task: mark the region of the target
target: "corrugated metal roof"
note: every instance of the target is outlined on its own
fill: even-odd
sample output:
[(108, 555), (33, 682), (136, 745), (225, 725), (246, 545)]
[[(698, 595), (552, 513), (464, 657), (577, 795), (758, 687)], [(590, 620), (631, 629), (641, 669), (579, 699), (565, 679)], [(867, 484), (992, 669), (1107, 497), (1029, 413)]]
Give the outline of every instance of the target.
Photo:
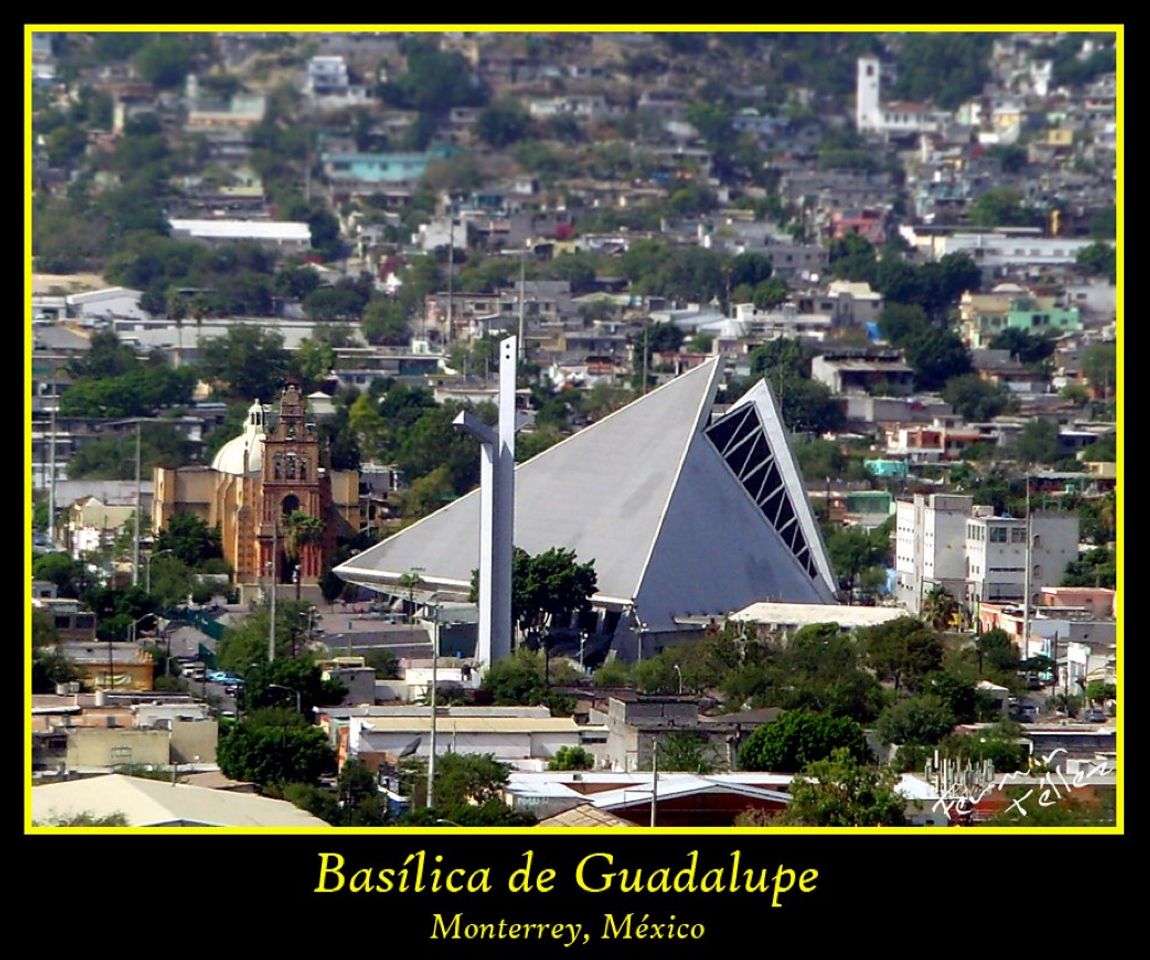
[(192, 219), (171, 219), (169, 223), (173, 231), (185, 232), (194, 237), (217, 239), (265, 239), (281, 241), (310, 242), (311, 238), (310, 228), (306, 222)]
[(32, 789), (32, 818), (34, 823), (46, 824), (52, 819), (87, 813), (99, 818), (121, 812), (130, 826), (191, 825), (257, 827), (326, 827), (330, 825), (290, 803), (252, 795), (114, 774), (39, 786)]
[[(571, 718), (524, 718), (490, 717), (460, 718), (440, 716), (436, 724), (438, 732), (511, 734), (518, 733), (536, 733), (577, 732), (584, 729)], [(357, 718), (365, 731), (379, 733), (414, 733), (429, 732), (431, 727), (431, 717), (384, 717), (372, 716), (368, 718)]]

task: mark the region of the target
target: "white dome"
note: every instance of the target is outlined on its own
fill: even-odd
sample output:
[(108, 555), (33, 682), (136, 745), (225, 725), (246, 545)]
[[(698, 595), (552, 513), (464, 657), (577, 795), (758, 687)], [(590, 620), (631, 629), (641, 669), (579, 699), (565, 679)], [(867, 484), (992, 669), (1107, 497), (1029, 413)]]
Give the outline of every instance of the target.
[(243, 433), (225, 443), (213, 458), (211, 469), (234, 475), (243, 475), (250, 472), (261, 472), (262, 466), (265, 421), (268, 411), (256, 400), (249, 409)]
[(247, 472), (260, 472), (262, 468), (262, 461), (264, 437), (262, 434), (250, 434), (246, 432), (230, 440), (217, 452), (212, 462), (212, 469), (217, 471), (235, 475), (243, 475)]

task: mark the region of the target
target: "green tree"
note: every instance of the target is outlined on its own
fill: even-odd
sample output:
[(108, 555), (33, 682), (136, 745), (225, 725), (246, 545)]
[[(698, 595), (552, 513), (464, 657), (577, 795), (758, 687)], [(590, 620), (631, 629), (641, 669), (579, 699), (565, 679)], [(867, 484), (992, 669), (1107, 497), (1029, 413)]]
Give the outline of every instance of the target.
[(936, 629), (945, 629), (955, 626), (956, 618), (962, 618), (962, 608), (958, 601), (942, 586), (936, 585), (923, 597), (922, 618)]
[(1000, 629), (993, 629), (980, 634), (976, 641), (976, 647), (981, 663), (992, 671), (999, 673), (1012, 673), (1017, 671), (1021, 659), (1017, 648), (1008, 634)]
[(590, 599), (597, 587), (597, 576), (594, 569), (594, 559), (579, 565), (575, 552), (561, 548), (552, 548), (534, 556), (516, 547), (513, 561), (512, 580), (512, 617), (516, 624), (530, 635), (541, 636), (556, 626), (565, 625), (573, 615), (590, 609)]
[(1027, 463), (1052, 464), (1058, 459), (1058, 429), (1052, 422), (1034, 417), (1025, 424), (1014, 442), (1014, 454)]
[(880, 332), (885, 339), (895, 346), (901, 347), (923, 335), (929, 335), (931, 327), (925, 312), (920, 306), (897, 303), (887, 303), (880, 313), (878, 323)]
[(354, 757), (346, 762), (341, 770), (337, 781), (338, 811), (338, 826), (384, 826), (392, 823), (386, 796), (380, 792), (376, 776), (362, 759)]
[(924, 678), (938, 669), (942, 663), (943, 647), (936, 634), (918, 619), (911, 617), (902, 617), (895, 620), (859, 631), (859, 640), (865, 645), (868, 661), (880, 677), (892, 679), (897, 691), (904, 682), (913, 690), (921, 689)]
[(312, 516), (301, 510), (295, 510), (283, 520), (283, 546), (285, 555), (290, 562), (294, 563), (298, 561), (305, 547), (310, 544), (322, 543), (325, 536), (325, 526), (322, 518)]
[(365, 656), (366, 665), (375, 671), (377, 679), (397, 679), (399, 675), (399, 660), (395, 653), (387, 648), (371, 648)]
[(877, 258), (874, 246), (861, 235), (852, 233), (843, 238), (832, 240), (829, 246), (828, 270), (833, 276), (856, 282), (875, 283), (877, 278)]
[(55, 693), (56, 684), (64, 683), (77, 679), (79, 675), (72, 661), (58, 650), (59, 638), (51, 615), (40, 611), (33, 611), (32, 628), (33, 655), (32, 664), (32, 693)]
[(46, 553), (36, 557), (33, 562), (33, 579), (51, 582), (56, 585), (58, 597), (78, 598), (85, 576), (82, 563), (74, 560), (66, 553)]
[(1000, 385), (984, 380), (975, 373), (951, 378), (946, 383), (942, 391), (942, 396), (965, 420), (974, 422), (987, 421), (1007, 410), (1010, 402), (1009, 392)]
[(1110, 244), (1102, 241), (1098, 241), (1079, 250), (1076, 256), (1076, 264), (1090, 275), (1109, 276), (1111, 284), (1116, 281), (1117, 264), (1116, 249)]
[(227, 397), (237, 400), (270, 402), (277, 394), (290, 369), (290, 356), (284, 348), (282, 336), (250, 325), (232, 325), (224, 337), (200, 339), (200, 372), (203, 378), (220, 386)]
[(542, 657), (537, 653), (521, 648), (510, 657), (504, 658), (490, 665), (483, 678), (480, 688), (490, 694), (494, 705), (536, 705), (546, 702), (549, 693), (545, 678)]
[(321, 775), (335, 769), (335, 756), (321, 728), (309, 724), (293, 709), (261, 709), (252, 711), (221, 734), (217, 750), (217, 758), (221, 771), (231, 779), (254, 782), (263, 787), (293, 783), (315, 783)]
[(246, 710), (285, 705), (289, 700), (293, 710), (297, 706), (293, 694), (298, 694), (300, 716), (309, 717), (317, 706), (339, 704), (346, 692), (346, 688), (336, 680), (324, 679), (311, 651), (304, 651), (298, 655), (279, 657), (269, 664), (265, 659), (257, 660), (238, 672), (244, 677), (243, 699)]
[(531, 126), (530, 117), (516, 101), (504, 101), (491, 103), (480, 112), (474, 127), (476, 135), (487, 144), (497, 149), (504, 149), (521, 140), (528, 134)]
[(304, 299), (302, 304), (304, 311), (310, 319), (327, 321), (338, 320), (355, 320), (362, 316), (366, 301), (362, 293), (349, 286), (337, 286), (333, 287), (321, 287), (308, 294)]
[(916, 33), (906, 35), (898, 55), (898, 77), (893, 89), (899, 96), (914, 100), (932, 99), (942, 109), (954, 109), (967, 99), (980, 94), (990, 77), (991, 38), (987, 35), (972, 33)]
[(803, 710), (793, 710), (785, 713), (774, 721), (758, 727), (743, 744), (738, 755), (741, 769), (783, 772), (798, 772), (813, 762), (825, 759), (841, 747), (856, 761), (865, 761), (869, 754), (864, 740), (862, 727), (850, 719), (825, 715)]
[(203, 561), (223, 558), (220, 527), (209, 527), (206, 521), (191, 513), (177, 513), (170, 518), (166, 527), (160, 530), (155, 539), (153, 554), (169, 551), (183, 563), (191, 567), (199, 566)]
[(573, 747), (563, 746), (558, 749), (555, 755), (548, 763), (548, 770), (558, 771), (581, 770), (591, 770), (594, 766), (594, 758), (592, 754), (580, 746)]
[[(245, 675), (253, 665), (266, 662), (270, 632), (270, 615), (267, 603), (254, 610), (240, 625), (226, 627), (217, 649), (217, 663), (221, 669)], [(276, 624), (276, 660), (293, 656), (293, 651), (303, 650), (305, 642), (306, 618), (310, 605), (306, 602), (299, 603), (288, 600), (277, 601)]]
[(938, 742), (953, 730), (956, 720), (948, 705), (938, 697), (930, 694), (923, 694), (892, 705), (886, 708), (876, 722), (875, 731), (883, 743), (930, 745)]
[(626, 687), (632, 685), (631, 668), (620, 660), (607, 660), (594, 673), (595, 686), (601, 688), (616, 687)]
[(886, 556), (890, 546), (879, 538), (874, 538), (863, 528), (856, 526), (850, 527), (836, 527), (827, 540), (827, 549), (833, 567), (841, 581), (845, 581), (847, 590), (853, 590), (858, 576), (864, 570), (882, 562)]
[(692, 731), (672, 731), (657, 735), (658, 747), (658, 763), (660, 771), (679, 771), (705, 775), (714, 771), (715, 764), (710, 741), (706, 734)]
[(1056, 343), (1053, 337), (1029, 334), (1016, 328), (1007, 328), (991, 340), (990, 348), (1007, 350), (1022, 363), (1037, 364), (1053, 355)]
[(377, 298), (368, 302), (363, 313), (363, 326), (364, 334), (370, 343), (383, 345), (402, 346), (409, 342), (411, 333), (407, 317), (400, 303), (391, 299)]
[(1105, 398), (1111, 397), (1116, 387), (1117, 371), (1116, 343), (1094, 343), (1083, 350), (1080, 362), (1082, 372), (1089, 382), (1095, 394)]
[[(510, 765), (499, 762), (491, 754), (483, 755), (449, 753), (437, 758), (435, 780), (435, 807), (415, 809), (404, 818), (402, 825), (411, 826), (525, 826), (534, 823), (534, 816), (514, 812), (502, 801), (502, 793), (509, 779)], [(419, 778), (426, 782), (426, 773)]]
[(196, 51), (195, 46), (185, 35), (165, 34), (158, 36), (141, 49), (135, 56), (135, 67), (142, 79), (158, 87), (167, 88), (175, 87), (182, 83), (193, 67)]
[(43, 821), (34, 821), (33, 826), (70, 827), (124, 827), (129, 825), (126, 815), (119, 811), (104, 815), (97, 815), (87, 811), (72, 814), (52, 817)]
[(789, 788), (792, 799), (783, 812), (770, 825), (791, 826), (902, 826), (905, 822), (906, 801), (894, 790), (899, 776), (892, 769), (867, 766), (859, 763), (846, 748), (839, 748), (828, 758), (808, 765), (802, 775), (794, 777)]
[(959, 336), (951, 330), (941, 331), (934, 329), (915, 337), (904, 344), (907, 362), (914, 369), (916, 385), (921, 389), (942, 389), (950, 379), (968, 374), (972, 369), (971, 354)]
[(440, 116), (455, 106), (481, 106), (487, 101), (487, 91), (475, 79), (465, 58), (460, 53), (439, 51), (434, 42), (419, 38), (406, 38), (401, 45), (406, 59), (406, 72), (392, 78), (380, 88), (380, 96), (389, 106), (418, 111), (429, 116)]
[(986, 227), (1032, 226), (1041, 225), (1042, 214), (1024, 206), (1024, 196), (1019, 191), (1009, 187), (994, 187), (979, 195), (969, 207), (969, 218), (972, 225)]
[(1063, 586), (1079, 586), (1100, 587), (1116, 589), (1116, 560), (1114, 555), (1109, 549), (1100, 548), (1089, 551), (1082, 559), (1071, 562), (1068, 566), (1062, 581)]

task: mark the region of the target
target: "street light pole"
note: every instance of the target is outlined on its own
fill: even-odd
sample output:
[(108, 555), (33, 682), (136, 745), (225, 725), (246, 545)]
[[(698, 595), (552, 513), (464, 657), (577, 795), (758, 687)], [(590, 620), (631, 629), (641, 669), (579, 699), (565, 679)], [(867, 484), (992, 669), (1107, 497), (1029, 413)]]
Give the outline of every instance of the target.
[(140, 539), (140, 513), (142, 505), (141, 486), (141, 423), (137, 419), (136, 424), (135, 453), (135, 501), (133, 549), (132, 586), (139, 586)]
[(428, 808), (434, 808), (434, 783), (437, 747), (437, 666), (439, 651), (439, 605), (435, 604), (432, 608), (433, 613), (432, 650), (432, 674), (430, 704), (431, 708), (430, 755), (428, 770), (427, 803)]
[(277, 585), (278, 517), (273, 517), (272, 553), (270, 564), (270, 584), (271, 588), (270, 605), (270, 620), (268, 650), (268, 658), (269, 664), (275, 660), (276, 638)]
[(297, 712), (302, 714), (302, 700), (300, 691), (298, 689), (278, 684), (268, 684), (266, 688), (284, 691), (294, 694), (296, 701), (296, 708)]
[(1026, 511), (1025, 530), (1026, 544), (1024, 552), (1024, 565), (1023, 632), (1021, 653), (1023, 657), (1029, 657), (1029, 637), (1031, 593), (1031, 571), (1032, 545), (1033, 539), (1031, 518), (1029, 473), (1028, 470), (1025, 478), (1026, 488)]
[(652, 788), (650, 814), (650, 827), (654, 828), (656, 825), (657, 805), (658, 799), (658, 747), (659, 743), (657, 734), (652, 734), (653, 755), (652, 778)]

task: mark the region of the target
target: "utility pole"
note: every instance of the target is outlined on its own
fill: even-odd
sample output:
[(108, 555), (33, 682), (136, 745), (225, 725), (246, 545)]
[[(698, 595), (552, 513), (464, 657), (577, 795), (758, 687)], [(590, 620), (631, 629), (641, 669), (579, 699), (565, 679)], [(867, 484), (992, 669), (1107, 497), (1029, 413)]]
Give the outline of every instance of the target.
[(1025, 658), (1029, 656), (1029, 635), (1031, 591), (1031, 569), (1032, 529), (1030, 505), (1029, 473), (1025, 476), (1026, 490), (1026, 513), (1025, 528), (1026, 544), (1024, 554), (1025, 561), (1024, 580), (1022, 656)]
[(648, 343), (649, 320), (644, 324), (643, 353), (642, 380), (641, 395), (645, 395), (647, 390), (648, 378), (648, 360), (649, 356)]
[(521, 363), (525, 355), (525, 263), (527, 251), (525, 250), (520, 253), (520, 275), (518, 305), (518, 359)]
[(268, 649), (268, 658), (269, 664), (275, 660), (276, 640), (277, 583), (278, 574), (277, 567), (278, 539), (278, 516), (273, 521), (272, 554), (269, 566), (271, 594), (270, 599), (270, 619)]
[(454, 213), (449, 203), (448, 211), (449, 217), (449, 256), (448, 260), (447, 293), (448, 297), (447, 310), (447, 318), (445, 344), (449, 343), (452, 335), (453, 319), (453, 265), (454, 243)]
[(135, 500), (133, 549), (132, 586), (136, 587), (139, 583), (140, 541), (141, 482), (141, 422), (137, 418), (136, 423), (135, 456)]
[(48, 510), (48, 539), (50, 547), (54, 548), (56, 541), (55, 514), (56, 510), (56, 468), (55, 464), (56, 456), (56, 409), (54, 405), (50, 410), (49, 444)]
[(656, 825), (658, 794), (658, 734), (652, 736), (653, 757), (652, 776), (652, 789), (650, 813), (650, 827), (654, 828)]
[(432, 673), (430, 703), (431, 709), (430, 754), (428, 769), (427, 798), (427, 808), (434, 808), (434, 783), (437, 747), (437, 666), (439, 651), (439, 606), (437, 602), (432, 608), (433, 614), (432, 637)]

